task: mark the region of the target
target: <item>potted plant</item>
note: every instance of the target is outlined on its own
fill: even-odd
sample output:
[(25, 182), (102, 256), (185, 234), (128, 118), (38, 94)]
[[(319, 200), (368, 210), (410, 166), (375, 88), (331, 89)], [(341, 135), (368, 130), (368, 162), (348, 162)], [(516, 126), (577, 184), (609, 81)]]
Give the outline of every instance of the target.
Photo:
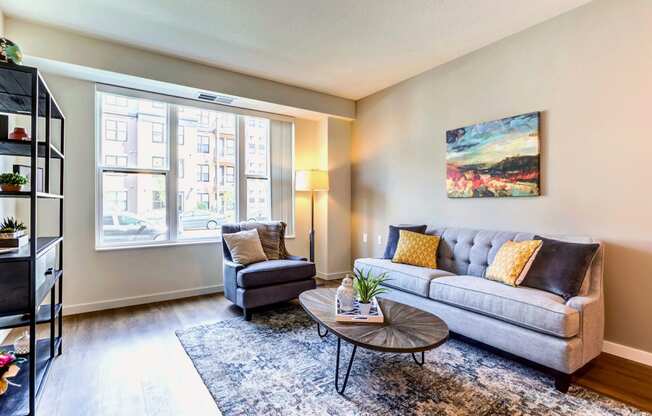
[(21, 190), (22, 186), (27, 183), (27, 177), (16, 173), (4, 173), (0, 175), (0, 189), (5, 192), (17, 192)]
[(19, 370), (19, 366), (15, 365), (27, 361), (23, 358), (17, 358), (13, 352), (5, 351), (0, 351), (0, 395), (3, 395), (7, 390), (9, 385), (16, 385), (8, 381), (8, 378), (15, 377)]
[(24, 235), (27, 228), (23, 223), (12, 217), (5, 217), (0, 225), (0, 239), (15, 239), (20, 237)]
[(387, 289), (381, 286), (382, 283), (388, 280), (387, 273), (383, 273), (378, 275), (373, 275), (371, 269), (363, 270), (355, 268), (354, 273), (355, 278), (354, 283), (354, 287), (357, 293), (360, 312), (361, 315), (368, 315), (375, 297), (383, 293), (387, 292)]

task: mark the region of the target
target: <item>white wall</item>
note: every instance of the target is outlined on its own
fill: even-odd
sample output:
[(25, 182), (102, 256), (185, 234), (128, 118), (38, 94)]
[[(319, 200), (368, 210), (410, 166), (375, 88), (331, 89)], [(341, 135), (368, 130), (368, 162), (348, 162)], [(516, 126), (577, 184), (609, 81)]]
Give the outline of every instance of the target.
[[(66, 313), (74, 313), (217, 291), (222, 289), (221, 247), (214, 243), (182, 246), (106, 251), (95, 251), (95, 228), (94, 104), (94, 84), (86, 81), (46, 74), (46, 80), (66, 115), (65, 231), (65, 292)], [(311, 168), (314, 158), (319, 158), (319, 122), (297, 119), (295, 129), (295, 155), (297, 168)], [(309, 201), (298, 195), (295, 208), (296, 224), (296, 238), (287, 241), (288, 248), (291, 253), (308, 256)], [(0, 215), (14, 215), (14, 207), (2, 207)]]
[[(220, 290), (222, 286), (221, 265), (221, 249), (215, 244), (205, 244), (100, 252), (94, 250), (94, 216), (95, 208), (94, 185), (94, 88), (91, 82), (46, 73), (46, 79), (66, 115), (66, 151), (65, 268), (66, 272), (65, 297), (67, 313), (84, 311)], [(176, 57), (171, 57), (8, 17), (5, 22), (6, 35), (18, 43), (27, 55), (50, 60), (212, 91), (323, 113), (324, 122), (297, 119), (295, 126), (295, 165), (298, 170), (319, 167), (328, 150), (324, 145), (322, 125), (327, 122), (326, 114), (349, 118), (354, 117), (355, 105), (353, 101), (271, 81), (186, 61)], [(287, 241), (288, 249), (294, 254), (308, 256), (309, 200), (305, 193), (297, 193), (295, 214), (297, 238)], [(318, 234), (318, 245), (325, 246), (325, 233)], [(348, 228), (348, 219), (342, 218), (343, 224)], [(325, 267), (318, 263), (318, 269)]]
[(355, 113), (355, 103), (351, 100), (309, 90), (192, 62), (186, 61), (178, 57), (172, 57), (78, 34), (10, 17), (4, 20), (6, 35), (21, 46), (22, 51), (27, 55), (92, 68), (190, 87), (293, 107), (341, 117), (353, 118)]

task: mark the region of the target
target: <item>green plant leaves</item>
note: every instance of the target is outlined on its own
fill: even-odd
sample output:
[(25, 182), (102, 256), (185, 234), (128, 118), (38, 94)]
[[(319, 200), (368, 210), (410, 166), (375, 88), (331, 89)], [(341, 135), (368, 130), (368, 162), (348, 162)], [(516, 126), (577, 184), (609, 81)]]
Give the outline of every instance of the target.
[(382, 286), (383, 283), (389, 280), (387, 272), (376, 275), (372, 274), (371, 268), (364, 270), (365, 269), (354, 268), (354, 273), (355, 279), (353, 284), (358, 296), (359, 302), (364, 303), (369, 303), (376, 296), (386, 292), (389, 290)]

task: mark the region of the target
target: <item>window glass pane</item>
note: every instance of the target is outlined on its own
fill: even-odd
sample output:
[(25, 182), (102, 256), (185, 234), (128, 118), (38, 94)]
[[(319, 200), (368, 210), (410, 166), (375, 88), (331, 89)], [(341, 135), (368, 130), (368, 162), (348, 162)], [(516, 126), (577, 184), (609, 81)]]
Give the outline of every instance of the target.
[(102, 176), (103, 198), (103, 217), (102, 224), (103, 242), (108, 244), (130, 242), (159, 241), (167, 239), (167, 228), (166, 224), (167, 212), (165, 204), (165, 175), (160, 175), (104, 172)]
[(245, 127), (244, 131), (245, 137), (245, 175), (250, 176), (268, 177), (268, 149), (269, 127), (269, 120), (264, 118), (252, 117), (247, 116), (245, 119)]
[(247, 178), (247, 220), (251, 220), (266, 221), (270, 220), (270, 207), (270, 197), (269, 180), (265, 179), (257, 179)]
[(163, 162), (163, 165), (155, 167), (167, 169), (168, 152), (167, 139), (167, 103), (143, 99), (139, 99), (107, 93), (101, 93), (103, 97), (100, 117), (101, 121), (101, 140), (102, 160), (107, 166), (151, 169), (154, 163)]
[[(184, 144), (178, 143), (177, 152), (180, 172), (183, 166), (184, 173), (177, 176), (178, 239), (196, 238), (213, 238), (219, 235), (219, 228), (223, 223), (236, 221), (235, 191), (236, 193), (235, 172), (236, 161), (235, 157), (236, 115), (184, 106), (178, 108), (178, 131), (183, 128)], [(230, 153), (225, 149), (233, 149)]]

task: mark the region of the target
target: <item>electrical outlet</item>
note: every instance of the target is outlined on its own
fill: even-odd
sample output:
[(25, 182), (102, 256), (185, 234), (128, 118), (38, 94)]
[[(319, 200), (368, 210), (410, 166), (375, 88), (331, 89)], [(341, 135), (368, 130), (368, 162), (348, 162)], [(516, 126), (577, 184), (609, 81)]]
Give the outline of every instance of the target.
[(378, 245), (382, 245), (382, 235), (378, 235), (377, 237), (377, 241)]
[(368, 235), (367, 233), (363, 233), (362, 237), (363, 243), (367, 243), (368, 241)]

